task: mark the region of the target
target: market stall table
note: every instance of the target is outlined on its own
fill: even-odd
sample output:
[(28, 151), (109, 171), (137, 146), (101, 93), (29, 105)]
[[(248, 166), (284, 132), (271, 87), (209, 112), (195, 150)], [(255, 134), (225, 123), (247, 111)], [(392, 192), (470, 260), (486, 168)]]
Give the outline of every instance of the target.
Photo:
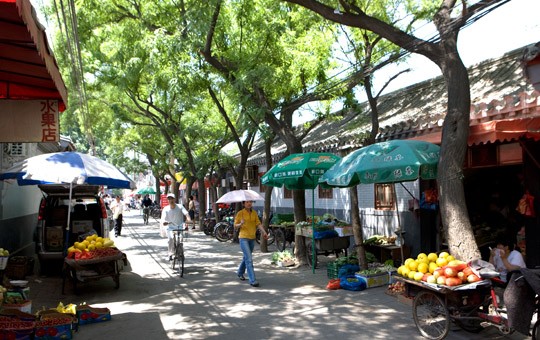
[(120, 275), (118, 261), (127, 259), (126, 258), (125, 254), (118, 250), (109, 255), (86, 259), (75, 259), (66, 257), (64, 261), (62, 292), (64, 295), (66, 281), (69, 277), (72, 281), (75, 294), (78, 294), (78, 289), (77, 284), (98, 280), (105, 277), (111, 277), (115, 283), (115, 288), (118, 289), (120, 285), (119, 277)]

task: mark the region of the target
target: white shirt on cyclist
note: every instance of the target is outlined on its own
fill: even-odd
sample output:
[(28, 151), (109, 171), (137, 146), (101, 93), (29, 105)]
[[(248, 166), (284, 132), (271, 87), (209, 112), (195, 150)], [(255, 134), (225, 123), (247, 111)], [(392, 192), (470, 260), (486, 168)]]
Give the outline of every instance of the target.
[(171, 204), (163, 208), (160, 223), (160, 237), (168, 237), (168, 255), (170, 256), (174, 254), (173, 233), (170, 227), (179, 228), (183, 228), (184, 214), (189, 219), (187, 210), (183, 206), (175, 204)]

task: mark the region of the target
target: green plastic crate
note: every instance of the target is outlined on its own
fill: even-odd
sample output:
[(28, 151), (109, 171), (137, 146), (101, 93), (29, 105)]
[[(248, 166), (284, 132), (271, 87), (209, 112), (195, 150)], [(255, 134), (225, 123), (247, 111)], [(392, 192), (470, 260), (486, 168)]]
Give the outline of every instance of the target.
[(339, 265), (335, 263), (337, 262), (331, 262), (327, 264), (327, 275), (329, 279), (334, 279), (338, 278), (339, 270), (342, 267)]

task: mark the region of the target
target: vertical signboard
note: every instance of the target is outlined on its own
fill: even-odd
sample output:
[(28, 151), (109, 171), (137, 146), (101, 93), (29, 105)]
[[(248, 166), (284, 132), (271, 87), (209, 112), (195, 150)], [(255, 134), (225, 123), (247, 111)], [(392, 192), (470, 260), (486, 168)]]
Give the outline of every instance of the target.
[(56, 142), (60, 141), (59, 124), (58, 100), (0, 100), (0, 142)]

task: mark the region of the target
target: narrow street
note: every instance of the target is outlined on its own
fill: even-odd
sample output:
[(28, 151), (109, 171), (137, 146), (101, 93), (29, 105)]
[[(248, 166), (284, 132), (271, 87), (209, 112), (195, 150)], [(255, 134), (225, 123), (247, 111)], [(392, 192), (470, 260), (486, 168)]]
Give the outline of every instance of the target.
[[(67, 283), (65, 295), (61, 293), (62, 280), (58, 277), (29, 277), (34, 312), (42, 306), (55, 307), (59, 302), (79, 304), (85, 302), (93, 306), (110, 308), (112, 315), (112, 321), (81, 326), (73, 338), (78, 340), (107, 338), (124, 339), (294, 339), (299, 338), (322, 339), (423, 339), (415, 327), (411, 312), (411, 307), (397, 302), (395, 298), (385, 294), (386, 287), (373, 288), (359, 292), (326, 290), (327, 276), (325, 263), (335, 258), (320, 256), (321, 264), (314, 274), (307, 266), (299, 268), (279, 268), (271, 263), (271, 253), (261, 253), (256, 245), (254, 253), (255, 269), (261, 287), (254, 288), (236, 278), (235, 271), (241, 258), (238, 244), (221, 243), (197, 230), (190, 233), (186, 244), (186, 273), (182, 279), (172, 268), (166, 257), (166, 239), (160, 238), (156, 219), (145, 227), (137, 210), (126, 213), (122, 236), (114, 239), (117, 247), (127, 254), (130, 265), (123, 270), (120, 280), (120, 287), (117, 291), (111, 278), (106, 278), (80, 285), (81, 295), (74, 295), (71, 284)], [(453, 326), (447, 339), (523, 339), (517, 335), (503, 337), (493, 330), (485, 330), (479, 334), (468, 333)]]

